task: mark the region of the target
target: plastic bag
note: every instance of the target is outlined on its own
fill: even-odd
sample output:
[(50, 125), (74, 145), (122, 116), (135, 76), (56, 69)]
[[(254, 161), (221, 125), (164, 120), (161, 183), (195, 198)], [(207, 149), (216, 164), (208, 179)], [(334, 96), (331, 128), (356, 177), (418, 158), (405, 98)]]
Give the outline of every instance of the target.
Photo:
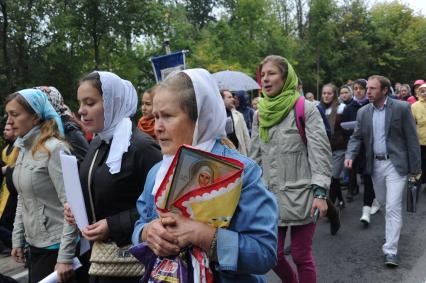
[(193, 282), (193, 278), (192, 267), (190, 262), (190, 256), (188, 250), (182, 251), (178, 256), (172, 257), (157, 257), (148, 246), (146, 243), (142, 243), (129, 249), (129, 252), (141, 262), (145, 267), (145, 275), (141, 278), (140, 283), (188, 283)]

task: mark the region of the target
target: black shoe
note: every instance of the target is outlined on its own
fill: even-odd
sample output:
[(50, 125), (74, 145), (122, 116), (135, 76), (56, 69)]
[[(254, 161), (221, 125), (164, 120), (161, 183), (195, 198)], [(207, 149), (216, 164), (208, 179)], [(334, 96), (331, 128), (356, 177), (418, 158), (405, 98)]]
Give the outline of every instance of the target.
[(348, 194), (346, 196), (346, 200), (349, 204), (350, 203), (353, 201), (354, 197), (349, 191)]
[(399, 261), (397, 255), (393, 254), (385, 254), (384, 258), (384, 263), (387, 267), (391, 267), (393, 268), (398, 267), (399, 263)]
[(336, 235), (338, 231), (340, 228), (340, 210), (338, 209), (336, 209), (336, 215), (331, 219), (330, 220), (330, 231), (331, 235)]
[(290, 245), (284, 248), (284, 255), (290, 255), (291, 253), (291, 245)]

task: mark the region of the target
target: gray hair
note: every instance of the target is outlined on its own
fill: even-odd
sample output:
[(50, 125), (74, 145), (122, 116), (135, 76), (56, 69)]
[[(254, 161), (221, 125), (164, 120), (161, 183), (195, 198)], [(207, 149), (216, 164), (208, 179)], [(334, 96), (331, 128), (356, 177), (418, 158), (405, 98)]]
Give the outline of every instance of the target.
[(154, 88), (154, 92), (157, 92), (159, 90), (166, 89), (176, 95), (178, 99), (181, 109), (186, 113), (192, 121), (196, 122), (198, 118), (198, 111), (195, 92), (192, 81), (188, 75), (183, 72), (180, 72), (176, 74), (169, 76), (163, 81), (162, 81)]

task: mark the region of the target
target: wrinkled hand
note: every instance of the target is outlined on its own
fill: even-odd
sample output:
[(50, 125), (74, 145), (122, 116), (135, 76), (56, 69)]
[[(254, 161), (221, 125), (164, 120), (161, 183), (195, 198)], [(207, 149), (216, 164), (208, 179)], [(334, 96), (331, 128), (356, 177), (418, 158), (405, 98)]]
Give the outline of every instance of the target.
[(145, 226), (142, 232), (142, 240), (146, 242), (153, 252), (158, 256), (162, 256), (164, 257), (178, 254), (180, 250), (176, 237), (170, 234), (162, 224), (160, 219), (155, 219), (149, 223), (145, 225)]
[(81, 231), (84, 238), (85, 238), (90, 241), (101, 241), (107, 239), (109, 235), (109, 228), (106, 219), (103, 219), (93, 224), (88, 226)]
[(57, 263), (55, 267), (56, 272), (57, 270), (58, 277), (58, 281), (59, 283), (66, 282), (73, 276), (73, 271), (72, 264), (62, 263)]
[(315, 209), (318, 208), (319, 208), (320, 212), (320, 216), (323, 217), (326, 215), (327, 211), (328, 208), (327, 203), (325, 199), (322, 199), (314, 198), (311, 210), (310, 212), (311, 218), (313, 217)]
[(67, 223), (71, 225), (75, 225), (76, 224), (74, 216), (68, 204), (69, 203), (64, 203), (64, 217)]
[(352, 169), (353, 162), (354, 161), (350, 159), (346, 159), (345, 158), (344, 163), (345, 168), (350, 169)]
[(206, 224), (188, 218), (174, 213), (169, 212), (167, 213), (159, 213), (161, 218), (161, 222), (169, 233), (177, 239), (179, 247), (183, 248), (189, 245), (193, 245), (201, 248), (206, 251), (208, 251), (216, 229)]
[(13, 248), (11, 252), (11, 255), (14, 260), (19, 263), (25, 263), (25, 260), (23, 248)]

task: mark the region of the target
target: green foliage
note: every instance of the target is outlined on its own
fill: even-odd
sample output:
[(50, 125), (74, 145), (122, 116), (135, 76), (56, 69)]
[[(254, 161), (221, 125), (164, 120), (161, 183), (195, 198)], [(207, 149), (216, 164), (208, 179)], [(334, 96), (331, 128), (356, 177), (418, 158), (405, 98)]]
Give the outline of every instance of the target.
[(254, 77), (259, 62), (270, 53), (288, 57), (302, 80), (306, 91), (317, 91), (324, 83), (333, 82), (340, 85), (351, 79), (377, 74), (388, 76), (392, 81), (409, 82), (423, 77), (426, 72), (426, 17), (417, 14), (400, 2), (380, 3), (369, 8), (364, 0), (313, 0), (309, 1), (293, 0), (143, 0), (139, 1), (119, 0), (44, 0), (34, 1), (12, 0), (0, 0), (0, 92), (2, 96), (19, 89), (40, 85), (54, 85), (62, 92), (67, 103), (76, 109), (75, 95), (79, 79), (82, 75), (95, 69), (110, 70), (131, 81), (140, 92), (154, 84), (154, 77), (149, 57), (164, 54), (162, 44), (164, 39), (170, 39), (172, 50), (189, 50), (187, 61), (188, 67), (203, 67), (213, 72), (229, 69), (243, 71)]

